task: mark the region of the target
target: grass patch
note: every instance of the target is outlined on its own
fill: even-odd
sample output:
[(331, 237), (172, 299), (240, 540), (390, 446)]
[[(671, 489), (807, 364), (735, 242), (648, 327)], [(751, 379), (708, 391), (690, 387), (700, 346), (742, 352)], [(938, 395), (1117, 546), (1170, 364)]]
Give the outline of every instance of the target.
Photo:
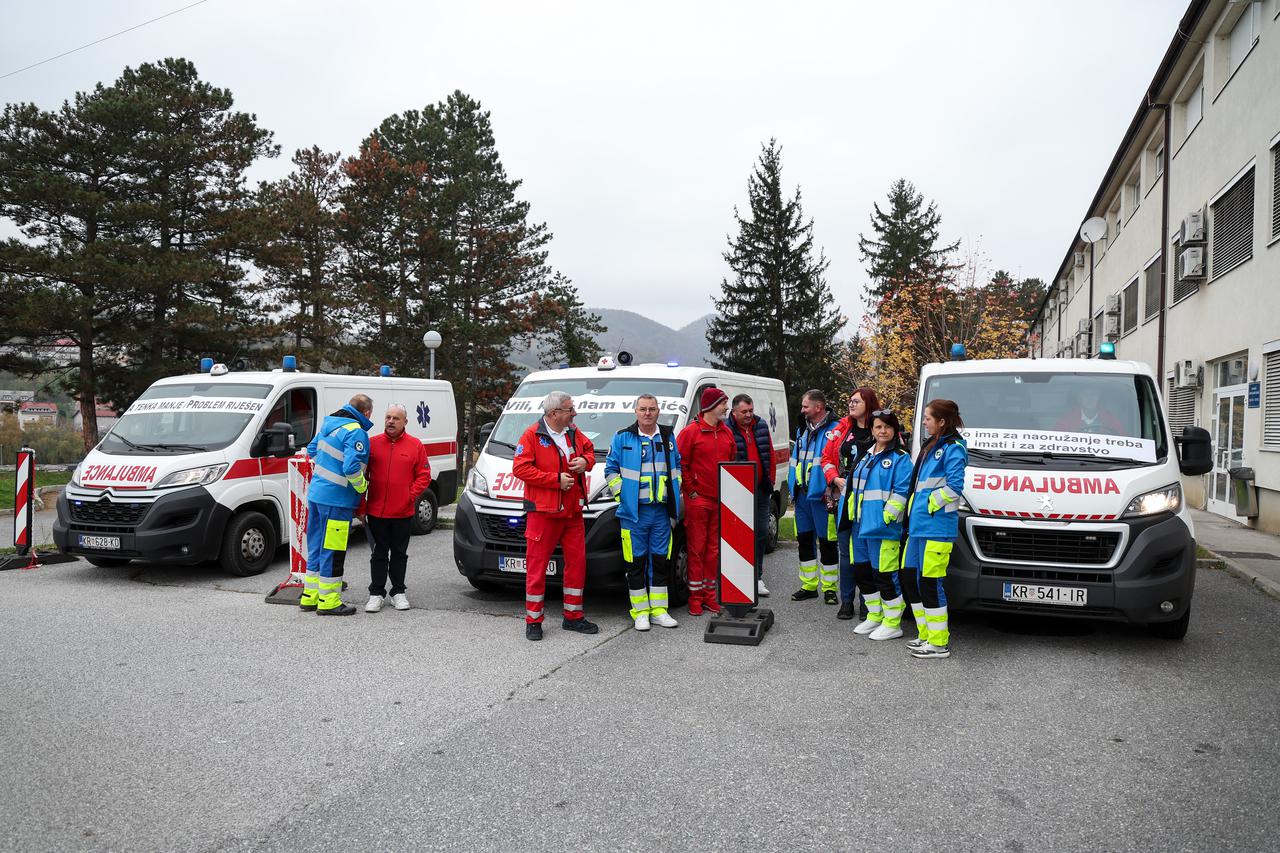
[[(36, 486), (64, 485), (69, 482), (72, 471), (36, 471)], [(0, 473), (0, 505), (10, 506), (10, 502), (14, 498), (16, 483), (16, 474), (9, 472)]]
[(1196, 547), (1196, 555), (1198, 559), (1208, 559), (1213, 557), (1212, 553), (1202, 546), (1198, 545)]
[[(37, 545), (35, 550), (43, 552), (56, 552), (57, 550), (56, 546), (52, 543), (44, 543), (46, 544)], [(16, 547), (8, 547), (0, 548), (0, 556), (5, 556), (15, 554), (17, 551)]]
[(785, 516), (779, 519), (778, 526), (778, 537), (779, 541), (795, 541), (797, 537), (794, 517), (790, 516)]

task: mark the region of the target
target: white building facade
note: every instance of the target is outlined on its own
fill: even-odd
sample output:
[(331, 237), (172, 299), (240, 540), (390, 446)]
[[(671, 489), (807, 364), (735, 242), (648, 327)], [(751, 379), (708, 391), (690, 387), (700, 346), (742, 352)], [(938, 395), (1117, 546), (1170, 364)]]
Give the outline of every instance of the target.
[[(1213, 439), (1215, 469), (1209, 476), (1183, 478), (1184, 493), (1191, 504), (1270, 532), (1280, 534), (1280, 0), (1195, 0), (1188, 9), (1082, 221), (1098, 216), (1105, 221), (1105, 233), (1091, 245), (1076, 234), (1029, 331), (1032, 356), (1095, 356), (1102, 341), (1114, 341), (1118, 358), (1146, 361), (1164, 377), (1163, 392), (1174, 434), (1190, 424), (1208, 429)], [(1254, 506), (1237, 488), (1242, 471), (1233, 479), (1230, 469), (1252, 469)]]

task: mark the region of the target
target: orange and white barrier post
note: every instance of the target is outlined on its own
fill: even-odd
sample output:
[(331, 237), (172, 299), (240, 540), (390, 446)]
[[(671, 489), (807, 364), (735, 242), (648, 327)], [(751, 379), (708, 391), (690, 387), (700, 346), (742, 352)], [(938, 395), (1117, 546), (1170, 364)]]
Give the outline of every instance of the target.
[(719, 467), (720, 505), (719, 510), (719, 570), (718, 599), (727, 614), (709, 620), (703, 641), (729, 644), (758, 645), (775, 620), (771, 610), (757, 610), (757, 587), (755, 573), (755, 491), (758, 474), (757, 464), (750, 462), (722, 462)]
[(14, 530), (14, 543), (17, 556), (25, 556), (33, 549), (34, 505), (35, 478), (34, 473), (35, 451), (28, 447), (23, 447), (18, 451), (15, 475)]
[(266, 596), (267, 603), (296, 604), (300, 597), (307, 568), (307, 549), (306, 540), (307, 518), (307, 491), (312, 477), (313, 463), (304, 453), (288, 458), (289, 509), (286, 527), (290, 552), (288, 576)]

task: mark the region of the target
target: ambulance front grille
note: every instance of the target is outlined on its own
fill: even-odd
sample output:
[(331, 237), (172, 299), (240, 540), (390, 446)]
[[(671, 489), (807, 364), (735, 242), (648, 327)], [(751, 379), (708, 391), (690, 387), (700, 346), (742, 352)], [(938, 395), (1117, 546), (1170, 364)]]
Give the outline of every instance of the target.
[(118, 502), (104, 499), (97, 501), (70, 500), (70, 505), (72, 520), (79, 523), (117, 525), (137, 525), (150, 503)]
[(1111, 561), (1121, 537), (1119, 532), (1060, 530), (1036, 530), (990, 526), (985, 525), (974, 528), (975, 541), (981, 557), (986, 559), (1030, 563), (1078, 565), (1105, 565)]

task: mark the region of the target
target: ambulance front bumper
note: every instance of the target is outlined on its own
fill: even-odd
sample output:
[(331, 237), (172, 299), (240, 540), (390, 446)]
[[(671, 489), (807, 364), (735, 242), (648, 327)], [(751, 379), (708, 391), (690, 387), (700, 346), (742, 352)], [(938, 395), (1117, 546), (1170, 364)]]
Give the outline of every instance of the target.
[(76, 555), (142, 560), (147, 562), (189, 565), (218, 558), (223, 534), (231, 511), (217, 502), (203, 486), (158, 495), (125, 495), (106, 492), (90, 493), (67, 489), (57, 500), (57, 517), (52, 530), (55, 544), (61, 552)]
[[(1186, 524), (1174, 514), (1102, 523), (1026, 522), (965, 514), (961, 520), (962, 535), (956, 541), (945, 582), (948, 604), (956, 609), (1002, 613), (1031, 613), (1070, 618), (1085, 618), (1145, 624), (1179, 619), (1190, 605), (1195, 583), (1195, 543)], [(1161, 607), (1166, 601), (1173, 605), (1169, 611)]]

